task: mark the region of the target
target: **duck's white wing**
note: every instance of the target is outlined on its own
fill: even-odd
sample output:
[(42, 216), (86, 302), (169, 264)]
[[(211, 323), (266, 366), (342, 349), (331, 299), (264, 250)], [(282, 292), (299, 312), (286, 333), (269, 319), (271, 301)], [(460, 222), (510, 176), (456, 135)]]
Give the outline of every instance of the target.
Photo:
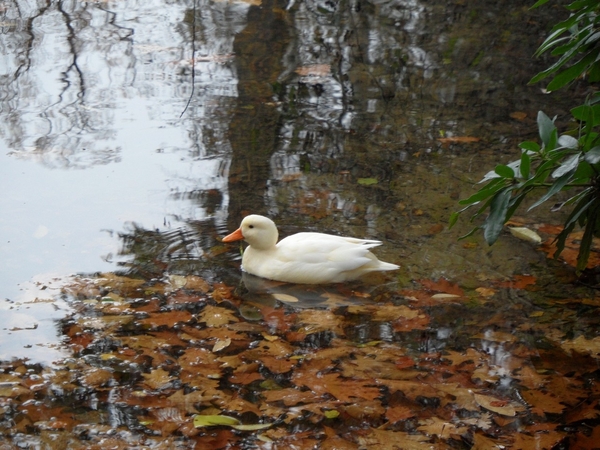
[(355, 270), (373, 261), (373, 255), (369, 252), (370, 248), (381, 245), (380, 241), (343, 237), (311, 232), (295, 234), (284, 239), (277, 244), (277, 252), (281, 262), (293, 264), (317, 271), (325, 270), (343, 272)]

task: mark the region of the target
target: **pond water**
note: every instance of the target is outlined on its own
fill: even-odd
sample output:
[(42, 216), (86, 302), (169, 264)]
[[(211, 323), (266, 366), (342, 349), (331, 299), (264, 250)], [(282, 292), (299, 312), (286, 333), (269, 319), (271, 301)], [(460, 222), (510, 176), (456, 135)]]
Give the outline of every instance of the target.
[[(150, 277), (167, 270), (193, 272), (212, 279), (234, 280), (239, 276), (235, 251), (223, 255), (217, 239), (236, 227), (242, 216), (251, 212), (272, 216), (284, 235), (305, 229), (384, 240), (379, 256), (402, 265), (399, 283), (443, 277), (463, 283), (484, 275), (496, 278), (531, 272), (532, 265), (545, 267), (545, 258), (528, 244), (505, 236), (492, 250), (481, 244), (467, 248), (455, 239), (467, 229), (447, 230), (444, 226), (457, 201), (473, 192), (473, 183), (494, 164), (514, 158), (516, 143), (535, 135), (536, 111), (565, 115), (559, 98), (525, 82), (545, 64), (531, 57), (547, 30), (549, 11), (530, 11), (520, 3), (384, 1), (224, 2), (199, 0), (167, 3), (129, 1), (36, 3), (16, 1), (3, 3), (0, 42), (3, 57), (0, 114), (0, 234), (0, 296), (8, 321), (1, 331), (0, 358), (22, 355), (46, 360), (58, 356), (45, 347), (57, 343), (53, 321), (68, 311), (69, 305), (43, 301), (55, 298), (60, 279), (72, 273), (88, 273), (120, 269)], [(460, 138), (450, 145), (438, 139)]]
[[(541, 109), (565, 127), (569, 108), (587, 93), (584, 83), (552, 95), (526, 82), (550, 62), (532, 56), (563, 10), (548, 7), (532, 11), (520, 1), (316, 0), (46, 1), (9, 0), (0, 4), (0, 311), (0, 433), (20, 448), (133, 448), (144, 439), (151, 448), (224, 448), (231, 441), (247, 448), (293, 448), (286, 438), (311, 429), (322, 441), (333, 427), (354, 444), (329, 443), (325, 448), (386, 448), (385, 431), (416, 440), (411, 449), (452, 442), (452, 448), (494, 448), (515, 442), (515, 448), (549, 448), (572, 439), (581, 447), (598, 436), (597, 301), (593, 290), (576, 284), (572, 268), (550, 259), (537, 247), (506, 232), (492, 248), (478, 234), (460, 242), (470, 223), (447, 229), (448, 218), (490, 168), (517, 158), (519, 141), (537, 138), (536, 115)], [(401, 269), (342, 286), (281, 286), (241, 274), (238, 247), (220, 242), (249, 213), (268, 215), (278, 224), (281, 236), (308, 230), (382, 240), (375, 253)], [(203, 434), (191, 424), (192, 413), (233, 412), (245, 420), (272, 422), (281, 428), (259, 437), (222, 430)], [(564, 217), (541, 207), (521, 223), (543, 234)], [(304, 396), (286, 410), (288, 429), (283, 429), (280, 390), (297, 395), (315, 394), (324, 404)], [(348, 383), (368, 382), (355, 390), (368, 397), (350, 398), (338, 384), (339, 375)], [(340, 423), (322, 411), (343, 413)], [(282, 446), (264, 445), (267, 437)], [(276, 385), (257, 384), (266, 377)]]

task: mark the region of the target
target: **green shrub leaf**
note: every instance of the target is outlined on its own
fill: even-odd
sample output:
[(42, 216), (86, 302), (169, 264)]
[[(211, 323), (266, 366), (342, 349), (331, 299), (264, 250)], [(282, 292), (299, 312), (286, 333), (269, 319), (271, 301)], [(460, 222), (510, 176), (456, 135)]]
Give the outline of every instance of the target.
[(490, 205), (490, 213), (483, 226), (484, 230), (484, 237), (487, 243), (491, 246), (497, 240), (503, 228), (505, 222), (511, 196), (511, 188), (505, 188), (495, 195)]
[(565, 174), (557, 180), (543, 196), (531, 206), (529, 207), (528, 212), (546, 201), (551, 197), (562, 189), (570, 180), (573, 173), (571, 172)]
[(521, 156), (520, 169), (521, 176), (525, 179), (529, 179), (530, 175), (531, 158), (529, 156), (527, 152), (528, 151), (524, 151)]
[(552, 174), (552, 177), (556, 179), (560, 177), (569, 172), (574, 172), (579, 164), (579, 159), (582, 154), (578, 153), (567, 158)]
[(515, 171), (510, 166), (500, 164), (495, 167), (495, 173), (502, 177), (507, 178), (514, 178), (515, 176)]
[(542, 141), (547, 150), (551, 150), (550, 146), (552, 135), (556, 131), (556, 127), (553, 120), (552, 120), (545, 114), (541, 111), (538, 112), (537, 120), (540, 137)]
[(531, 141), (525, 141), (521, 143), (520, 142), (519, 147), (524, 150), (533, 152), (538, 153), (540, 150), (540, 146), (538, 143)]

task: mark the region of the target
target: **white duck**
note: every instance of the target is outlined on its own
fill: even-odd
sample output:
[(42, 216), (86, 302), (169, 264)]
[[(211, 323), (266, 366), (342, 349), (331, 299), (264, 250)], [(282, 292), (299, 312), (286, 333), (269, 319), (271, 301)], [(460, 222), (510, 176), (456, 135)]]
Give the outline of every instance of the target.
[(224, 238), (222, 242), (230, 242), (244, 239), (249, 245), (243, 253), (242, 270), (256, 276), (283, 282), (313, 284), (334, 283), (352, 280), (372, 271), (385, 271), (399, 269), (397, 265), (380, 261), (368, 249), (381, 245), (381, 241), (359, 239), (312, 232), (303, 232), (284, 238), (278, 244), (278, 231), (274, 222), (266, 217), (258, 215), (249, 215), (243, 219), (239, 228)]

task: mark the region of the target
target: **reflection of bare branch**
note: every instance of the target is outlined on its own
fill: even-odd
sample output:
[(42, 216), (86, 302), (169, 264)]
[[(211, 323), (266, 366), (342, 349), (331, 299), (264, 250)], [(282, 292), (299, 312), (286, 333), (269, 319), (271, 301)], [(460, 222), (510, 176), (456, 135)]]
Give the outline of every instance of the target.
[(196, 39), (195, 38), (196, 16), (196, 0), (194, 0), (193, 7), (193, 14), (191, 27), (192, 29), (192, 37), (191, 41), (192, 55), (191, 82), (191, 89), (189, 97), (184, 109), (179, 117), (181, 118), (188, 108), (193, 97), (194, 92), (195, 88), (195, 56), (196, 50), (195, 43)]
[[(6, 15), (30, 14), (20, 20), (27, 25), (24, 32), (0, 35), (0, 49), (6, 49), (6, 59), (15, 65), (3, 78), (13, 77), (0, 85), (0, 97), (2, 101), (0, 132), (18, 157), (36, 159), (49, 166), (85, 167), (96, 164), (106, 164), (118, 160), (120, 148), (104, 144), (108, 140), (114, 138), (112, 105), (106, 102), (106, 92), (98, 82), (102, 69), (110, 76), (112, 61), (119, 57), (118, 65), (134, 65), (122, 59), (131, 57), (131, 30), (115, 24), (115, 14), (91, 4), (74, 2), (48, 2), (38, 9), (22, 8), (19, 1), (7, 6)], [(126, 77), (121, 80), (112, 78), (112, 90), (128, 82)], [(98, 28), (98, 18), (103, 24)]]
[[(79, 53), (76, 47), (76, 33), (73, 27), (73, 24), (71, 20), (71, 16), (63, 9), (63, 2), (57, 2), (57, 10), (61, 13), (64, 18), (64, 24), (68, 31), (66, 41), (69, 45), (70, 49), (70, 54), (72, 55), (72, 59), (71, 63), (63, 73), (62, 81), (65, 83), (65, 92), (70, 85), (68, 78), (68, 74), (73, 70), (76, 72), (79, 79), (79, 90), (77, 97), (81, 100), (83, 100), (85, 96), (85, 82), (83, 73), (77, 62)], [(62, 92), (59, 96), (61, 103), (62, 101)]]

